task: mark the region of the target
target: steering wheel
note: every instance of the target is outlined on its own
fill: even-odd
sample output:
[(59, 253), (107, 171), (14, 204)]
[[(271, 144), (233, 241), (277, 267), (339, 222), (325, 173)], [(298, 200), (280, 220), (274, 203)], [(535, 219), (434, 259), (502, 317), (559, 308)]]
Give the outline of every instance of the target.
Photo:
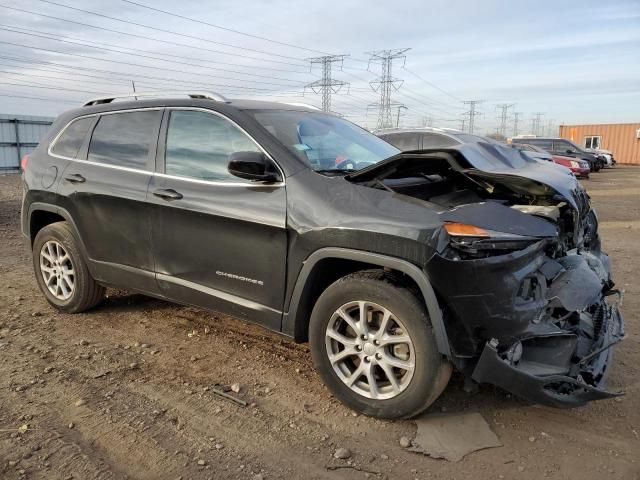
[(336, 163), (334, 168), (336, 169), (343, 170), (347, 170), (346, 166), (349, 163), (353, 164), (354, 163), (350, 158), (346, 158)]

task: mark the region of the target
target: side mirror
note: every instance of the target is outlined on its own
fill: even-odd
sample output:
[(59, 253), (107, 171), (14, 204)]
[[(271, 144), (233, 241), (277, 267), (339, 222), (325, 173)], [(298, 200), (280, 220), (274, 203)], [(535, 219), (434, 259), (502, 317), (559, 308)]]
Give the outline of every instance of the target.
[(243, 151), (233, 153), (229, 156), (228, 171), (233, 175), (245, 179), (253, 181), (266, 182), (276, 182), (281, 181), (280, 175), (276, 171), (271, 161), (261, 152)]
[(566, 152), (566, 153), (571, 154), (575, 152), (571, 149), (567, 149)]

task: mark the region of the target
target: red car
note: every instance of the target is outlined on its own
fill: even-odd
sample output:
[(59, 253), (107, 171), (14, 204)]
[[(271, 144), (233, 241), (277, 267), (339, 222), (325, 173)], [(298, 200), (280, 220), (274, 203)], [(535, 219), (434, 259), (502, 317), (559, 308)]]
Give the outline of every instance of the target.
[(588, 162), (571, 157), (555, 155), (552, 155), (552, 161), (555, 163), (563, 166), (570, 169), (576, 177), (581, 178), (589, 178), (590, 171), (590, 167)]

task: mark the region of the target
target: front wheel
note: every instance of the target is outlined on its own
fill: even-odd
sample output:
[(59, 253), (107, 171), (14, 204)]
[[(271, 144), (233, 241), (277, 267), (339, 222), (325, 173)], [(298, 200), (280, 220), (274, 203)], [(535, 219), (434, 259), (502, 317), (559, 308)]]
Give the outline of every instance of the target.
[(337, 398), (356, 411), (380, 418), (407, 418), (417, 415), (433, 403), (445, 388), (451, 374), (451, 366), (438, 351), (428, 316), (421, 301), (410, 289), (397, 283), (378, 270), (351, 274), (336, 281), (323, 292), (313, 310), (310, 323), (310, 343), (314, 364), (326, 384)]

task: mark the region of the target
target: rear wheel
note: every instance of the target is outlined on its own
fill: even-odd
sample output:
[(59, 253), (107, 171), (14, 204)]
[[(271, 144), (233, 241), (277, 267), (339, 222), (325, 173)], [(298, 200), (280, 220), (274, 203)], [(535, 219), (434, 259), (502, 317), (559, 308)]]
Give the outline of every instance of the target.
[(78, 247), (78, 243), (73, 234), (67, 222), (58, 222), (46, 226), (39, 231), (34, 240), (32, 254), (34, 268), (38, 285), (49, 303), (57, 309), (71, 313), (81, 312), (95, 306), (104, 297), (105, 288), (97, 284), (90, 274)]
[(315, 305), (310, 322), (310, 339), (312, 355), (317, 369), (325, 382), (337, 398), (355, 410), (365, 414), (383, 418), (406, 418), (416, 415), (431, 405), (445, 388), (451, 373), (451, 366), (438, 351), (427, 313), (422, 303), (411, 290), (394, 282), (381, 271), (357, 272), (337, 281), (325, 290)]

